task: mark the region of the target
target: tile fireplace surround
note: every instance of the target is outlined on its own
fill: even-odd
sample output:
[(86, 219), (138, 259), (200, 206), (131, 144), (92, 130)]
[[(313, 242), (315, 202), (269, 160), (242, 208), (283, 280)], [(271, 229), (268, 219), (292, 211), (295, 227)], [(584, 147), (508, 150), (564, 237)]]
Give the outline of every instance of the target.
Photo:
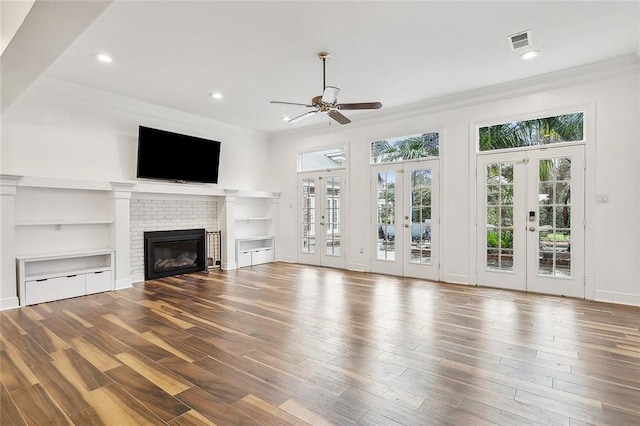
[(131, 272), (133, 277), (144, 277), (144, 232), (188, 229), (203, 228), (209, 231), (218, 230), (218, 209), (217, 202), (212, 200), (192, 199), (185, 198), (179, 199), (160, 199), (155, 193), (152, 197), (147, 193), (144, 198), (131, 198)]

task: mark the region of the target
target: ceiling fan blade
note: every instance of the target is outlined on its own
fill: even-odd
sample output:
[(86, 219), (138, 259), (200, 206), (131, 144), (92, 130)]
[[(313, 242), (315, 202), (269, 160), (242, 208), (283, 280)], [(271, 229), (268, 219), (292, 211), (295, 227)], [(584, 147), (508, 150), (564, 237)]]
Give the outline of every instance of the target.
[(315, 107), (312, 105), (300, 103), (298, 103), (279, 101), (270, 101), (270, 103), (275, 104), (295, 105), (300, 106), (311, 107)]
[(293, 123), (298, 122), (302, 120), (311, 116), (312, 115), (316, 114), (319, 110), (313, 110), (315, 111), (310, 111), (293, 118), (288, 121), (288, 123)]
[(338, 111), (336, 110), (332, 110), (328, 112), (328, 114), (331, 118), (335, 120), (341, 124), (347, 124), (351, 122), (352, 121)]
[(367, 102), (363, 103), (350, 103), (338, 104), (337, 107), (340, 110), (350, 110), (373, 109), (380, 109), (383, 105), (379, 102)]
[(322, 98), (322, 102), (329, 104), (333, 104), (336, 102), (338, 94), (340, 91), (340, 89), (336, 87), (332, 86), (326, 86), (324, 90)]

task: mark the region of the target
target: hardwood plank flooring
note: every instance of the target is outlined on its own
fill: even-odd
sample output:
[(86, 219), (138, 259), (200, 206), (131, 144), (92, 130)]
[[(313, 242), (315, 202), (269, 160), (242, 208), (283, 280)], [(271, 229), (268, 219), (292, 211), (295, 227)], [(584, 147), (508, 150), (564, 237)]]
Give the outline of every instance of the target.
[(81, 425), (143, 424), (156, 425), (352, 425), (640, 425), (640, 308), (555, 297), (281, 263), (275, 263), (233, 271), (189, 274), (139, 283), (132, 288), (0, 312), (0, 425), (76, 424)]

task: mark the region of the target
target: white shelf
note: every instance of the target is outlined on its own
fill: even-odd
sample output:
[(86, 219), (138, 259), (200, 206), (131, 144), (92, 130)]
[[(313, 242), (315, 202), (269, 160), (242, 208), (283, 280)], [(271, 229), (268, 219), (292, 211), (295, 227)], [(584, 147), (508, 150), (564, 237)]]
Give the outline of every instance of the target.
[(102, 255), (109, 255), (113, 254), (114, 250), (110, 248), (106, 248), (104, 249), (89, 250), (53, 253), (46, 254), (25, 255), (21, 255), (16, 257), (17, 260), (32, 261), (36, 260), (40, 261), (55, 260), (69, 258), (88, 257)]
[(62, 225), (82, 225), (105, 224), (113, 224), (115, 220), (109, 219), (83, 220), (69, 220), (65, 219), (61, 220), (49, 219), (47, 220), (29, 220), (25, 221), (19, 220), (15, 222), (15, 226), (39, 226)]
[(258, 217), (238, 217), (234, 220), (239, 221), (252, 221), (271, 220), (274, 218), (265, 216), (260, 216)]
[(257, 235), (259, 236), (254, 236), (239, 238), (238, 241), (243, 241), (243, 242), (247, 241), (264, 240), (272, 239), (275, 237), (272, 235)]

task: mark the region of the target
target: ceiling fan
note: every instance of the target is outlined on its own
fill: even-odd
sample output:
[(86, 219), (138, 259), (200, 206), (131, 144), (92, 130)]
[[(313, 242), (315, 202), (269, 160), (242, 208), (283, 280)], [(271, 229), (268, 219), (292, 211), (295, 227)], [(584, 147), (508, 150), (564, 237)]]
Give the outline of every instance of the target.
[(336, 87), (326, 85), (326, 61), (329, 56), (328, 52), (319, 52), (318, 57), (322, 60), (323, 66), (323, 95), (313, 97), (310, 104), (278, 101), (271, 101), (272, 104), (281, 104), (302, 106), (314, 109), (288, 120), (289, 123), (295, 123), (311, 116), (319, 112), (325, 113), (340, 124), (347, 124), (352, 121), (340, 112), (340, 110), (355, 110), (380, 109), (383, 105), (379, 102), (349, 103), (337, 103), (337, 97), (340, 89)]

